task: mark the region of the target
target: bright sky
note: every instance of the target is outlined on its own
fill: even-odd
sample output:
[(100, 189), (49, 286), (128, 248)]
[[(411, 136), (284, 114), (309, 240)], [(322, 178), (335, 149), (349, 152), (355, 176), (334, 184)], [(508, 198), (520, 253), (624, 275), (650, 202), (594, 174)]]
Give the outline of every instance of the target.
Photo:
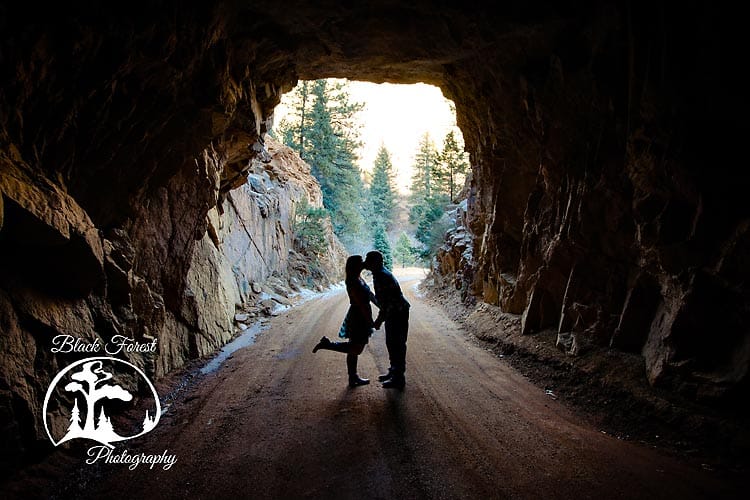
[[(361, 137), (364, 144), (360, 154), (359, 166), (364, 170), (371, 172), (378, 148), (383, 143), (390, 152), (396, 176), (396, 185), (400, 192), (408, 192), (411, 182), (412, 166), (420, 138), (428, 131), (438, 149), (442, 148), (443, 139), (450, 130), (455, 130), (459, 137), (461, 132), (455, 127), (455, 116), (451, 110), (449, 100), (445, 99), (438, 87), (424, 84), (403, 85), (399, 84), (376, 84), (368, 82), (351, 81), (348, 88), (352, 101), (365, 103), (365, 109), (357, 115), (362, 125)], [(279, 123), (286, 112), (283, 98), (281, 103), (276, 109), (274, 122)]]

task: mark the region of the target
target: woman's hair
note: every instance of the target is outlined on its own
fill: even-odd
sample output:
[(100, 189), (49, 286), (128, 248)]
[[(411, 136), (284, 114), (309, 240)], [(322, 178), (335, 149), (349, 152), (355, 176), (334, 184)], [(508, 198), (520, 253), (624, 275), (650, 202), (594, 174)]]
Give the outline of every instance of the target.
[(349, 281), (358, 278), (363, 268), (363, 260), (361, 255), (353, 255), (347, 258), (345, 267), (346, 281)]

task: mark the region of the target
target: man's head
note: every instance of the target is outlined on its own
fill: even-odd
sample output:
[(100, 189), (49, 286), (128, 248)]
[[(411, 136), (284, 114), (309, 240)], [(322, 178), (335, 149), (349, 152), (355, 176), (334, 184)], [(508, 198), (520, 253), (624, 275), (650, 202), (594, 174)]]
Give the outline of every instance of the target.
[(364, 264), (365, 269), (372, 271), (378, 270), (383, 268), (383, 255), (378, 251), (371, 251), (366, 254), (366, 258)]

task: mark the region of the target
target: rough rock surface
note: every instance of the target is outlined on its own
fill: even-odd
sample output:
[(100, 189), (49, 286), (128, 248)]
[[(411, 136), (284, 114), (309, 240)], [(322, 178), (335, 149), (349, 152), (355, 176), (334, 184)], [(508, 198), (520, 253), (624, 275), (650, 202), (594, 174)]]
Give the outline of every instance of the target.
[[(475, 196), (469, 198), (470, 228), (474, 236), (472, 273), (465, 273), (477, 298), (521, 317), (521, 330), (525, 335), (553, 327), (558, 333), (558, 345), (574, 355), (595, 344), (643, 354), (648, 381), (710, 403), (744, 405), (750, 364), (746, 257), (748, 210), (740, 200), (748, 178), (730, 171), (739, 126), (733, 113), (726, 111), (737, 91), (719, 58), (734, 50), (728, 37), (700, 28), (702, 21), (714, 22), (713, 14), (701, 7), (682, 10), (671, 20), (659, 17), (657, 10), (639, 6), (628, 12), (603, 6), (557, 32), (530, 38), (527, 56), (510, 64), (515, 71), (487, 72), (471, 81), (458, 78), (449, 83), (468, 145), (473, 152)], [(461, 103), (473, 98), (472, 110), (479, 108), (479, 96), (494, 103), (494, 119), (485, 120), (470, 111), (463, 114)]]
[(449, 212), (449, 217), (453, 227), (446, 232), (444, 244), (438, 250), (431, 269), (434, 279), (439, 286), (454, 288), (461, 291), (462, 300), (470, 300), (470, 290), (469, 285), (472, 281), (471, 276), (474, 264), (473, 255), (473, 236), (468, 227), (468, 199), (465, 199), (454, 209)]
[[(228, 341), (233, 336), (236, 311), (255, 307), (256, 303), (272, 299), (277, 304), (290, 305), (286, 297), (302, 288), (315, 289), (342, 279), (346, 252), (335, 236), (329, 222), (326, 252), (314, 260), (301, 255), (295, 245), (294, 220), (296, 207), (303, 198), (312, 206), (322, 206), (322, 194), (319, 185), (310, 173), (310, 168), (294, 151), (267, 138), (270, 162), (254, 161), (248, 173), (247, 183), (227, 194), (222, 206), (222, 216), (216, 208), (208, 212), (208, 230), (196, 244), (187, 278), (182, 310), (184, 336), (191, 336), (190, 357), (202, 356), (212, 352)], [(238, 322), (248, 321), (245, 314)], [(169, 358), (177, 357), (179, 353), (171, 353)]]
[[(185, 218), (200, 214), (201, 181), (192, 193), (185, 188), (191, 184), (178, 174), (157, 195), (134, 222), (103, 234), (71, 196), (44, 177), (33, 177), (27, 167), (8, 161), (1, 172), (5, 219), (0, 239), (2, 245), (0, 367), (0, 407), (3, 413), (3, 439), (10, 456), (44, 450), (47, 445), (40, 415), (47, 386), (58, 370), (83, 354), (51, 354), (53, 336), (66, 333), (91, 343), (97, 339), (104, 343), (117, 333), (142, 341), (158, 339), (158, 355), (126, 354), (127, 358), (157, 378), (193, 359), (214, 352), (242, 328), (235, 328), (235, 311), (251, 308), (269, 298), (276, 304), (290, 304), (286, 297), (303, 287), (316, 288), (341, 279), (346, 252), (327, 226), (327, 250), (318, 258), (301, 254), (295, 246), (294, 221), (296, 206), (305, 198), (307, 205), (322, 206), (322, 193), (309, 168), (293, 151), (268, 138), (268, 147), (261, 159), (251, 159), (243, 170), (248, 183), (223, 195), (198, 224), (208, 228), (196, 242), (192, 231), (181, 225)], [(185, 265), (185, 275), (179, 280), (167, 273)], [(186, 263), (174, 262), (183, 252), (190, 253)], [(173, 295), (176, 285), (182, 290), (179, 297)], [(141, 241), (146, 248), (136, 248), (134, 241)]]
[[(228, 193), (243, 184), (255, 158), (268, 160), (263, 138), (279, 96), (301, 78), (333, 76), (404, 83), (421, 81), (437, 84), (454, 101), (474, 170), (474, 195), (467, 208), (474, 243), (472, 272), (464, 276), (477, 298), (522, 316), (526, 334), (549, 326), (575, 337), (576, 350), (598, 343), (643, 353), (650, 381), (709, 401), (738, 402), (747, 394), (749, 361), (747, 172), (736, 168), (747, 96), (735, 70), (744, 57), (740, 16), (705, 1), (672, 7), (660, 2), (565, 2), (473, 4), (379, 1), (363, 3), (229, 0), (186, 4), (156, 1), (145, 15), (139, 6), (117, 2), (51, 5), (39, 10), (31, 1), (0, 5), (0, 107), (1, 239), (2, 371), (0, 413), (5, 434), (27, 447), (37, 443), (41, 392), (57, 368), (71, 359), (50, 355), (46, 343), (55, 332), (71, 331), (85, 337), (123, 332), (137, 339), (159, 336), (161, 353), (144, 368), (157, 375), (212, 344), (187, 333), (198, 324), (194, 304), (185, 304), (196, 245), (208, 253), (207, 233), (217, 240), (219, 228), (208, 224), (211, 209), (230, 210)], [(232, 282), (226, 272), (213, 281)]]

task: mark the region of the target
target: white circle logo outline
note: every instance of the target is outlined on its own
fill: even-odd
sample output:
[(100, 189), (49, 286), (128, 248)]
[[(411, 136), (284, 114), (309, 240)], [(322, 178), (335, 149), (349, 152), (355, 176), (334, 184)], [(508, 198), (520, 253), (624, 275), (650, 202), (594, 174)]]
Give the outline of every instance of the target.
[[(48, 426), (47, 409), (49, 400), (53, 391), (63, 376), (75, 367), (84, 363), (92, 361), (105, 360), (123, 363), (134, 369), (147, 383), (152, 393), (156, 405), (155, 420), (152, 429), (142, 431), (138, 434), (127, 437), (119, 441), (125, 441), (139, 437), (153, 430), (161, 419), (161, 406), (158, 395), (154, 385), (142, 370), (130, 362), (120, 359), (112, 357), (92, 357), (77, 361), (65, 367), (57, 374), (48, 387), (43, 406), (43, 421), (47, 435), (56, 448), (62, 442), (64, 438), (56, 442), (52, 436)], [(112, 447), (110, 444), (106, 446)]]

